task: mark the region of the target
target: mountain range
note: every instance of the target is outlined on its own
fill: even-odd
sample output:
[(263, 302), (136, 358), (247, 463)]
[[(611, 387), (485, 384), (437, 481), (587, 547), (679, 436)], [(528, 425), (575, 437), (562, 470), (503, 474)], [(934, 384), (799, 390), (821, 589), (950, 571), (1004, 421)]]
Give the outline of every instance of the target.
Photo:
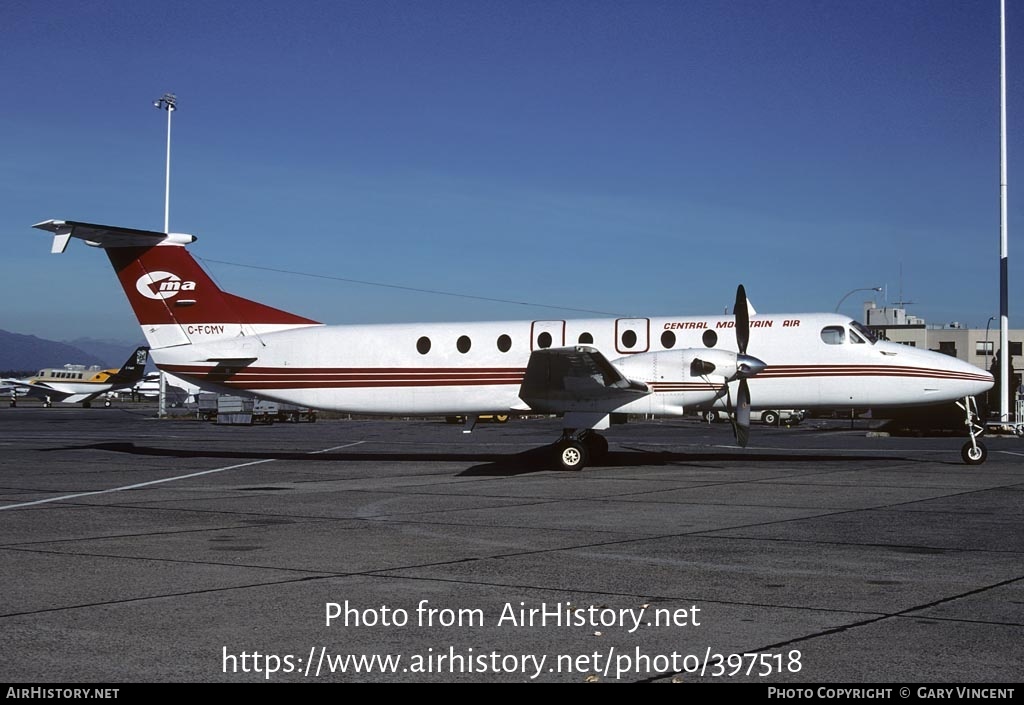
[(123, 364), (133, 350), (141, 343), (83, 338), (62, 342), (0, 330), (0, 370), (8, 372), (34, 372), (47, 367), (61, 368), (66, 364), (98, 365), (104, 368), (116, 368)]

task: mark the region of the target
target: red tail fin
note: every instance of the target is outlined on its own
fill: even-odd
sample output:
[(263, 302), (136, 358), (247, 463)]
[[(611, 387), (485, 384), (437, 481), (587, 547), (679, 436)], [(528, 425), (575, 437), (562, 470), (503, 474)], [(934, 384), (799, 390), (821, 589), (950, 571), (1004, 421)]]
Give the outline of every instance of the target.
[(195, 239), (191, 235), (168, 234), (68, 221), (47, 221), (34, 226), (55, 233), (53, 252), (62, 252), (71, 236), (105, 249), (151, 347), (159, 348), (269, 332), (319, 324), (315, 321), (224, 292), (210, 278), (183, 246)]
[(183, 246), (168, 245), (145, 248), (109, 248), (107, 253), (141, 325), (178, 323), (178, 325), (222, 323), (284, 325), (316, 325), (315, 321), (224, 292), (216, 285)]

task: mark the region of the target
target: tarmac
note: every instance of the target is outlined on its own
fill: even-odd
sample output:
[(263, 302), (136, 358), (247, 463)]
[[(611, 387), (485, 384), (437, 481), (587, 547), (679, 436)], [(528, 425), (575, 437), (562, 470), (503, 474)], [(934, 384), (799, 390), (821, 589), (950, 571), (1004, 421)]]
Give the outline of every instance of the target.
[(21, 404), (0, 409), (0, 681), (11, 683), (158, 682), (756, 682), (767, 685), (806, 683), (1015, 683), (1024, 680), (1024, 445), (1016, 438), (987, 438), (988, 462), (970, 467), (960, 461), (962, 438), (881, 438), (844, 422), (810, 420), (794, 428), (753, 427), (750, 448), (736, 448), (729, 425), (686, 420), (633, 423), (608, 430), (611, 452), (606, 464), (574, 473), (553, 470), (546, 448), (560, 433), (555, 419), (513, 419), (506, 424), (479, 424), (471, 435), (439, 419), (325, 421), (233, 428), (185, 419), (157, 420), (152, 406), (123, 404), (111, 409)]

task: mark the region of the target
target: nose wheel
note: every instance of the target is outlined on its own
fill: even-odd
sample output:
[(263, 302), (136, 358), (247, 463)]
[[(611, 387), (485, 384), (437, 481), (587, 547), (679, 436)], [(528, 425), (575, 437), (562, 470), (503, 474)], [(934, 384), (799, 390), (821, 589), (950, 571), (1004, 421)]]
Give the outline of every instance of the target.
[(976, 465), (984, 463), (987, 459), (988, 453), (987, 447), (980, 441), (975, 440), (973, 444), (970, 442), (965, 443), (961, 451), (961, 455), (964, 462), (969, 465)]
[(957, 401), (958, 406), (965, 412), (965, 424), (970, 439), (962, 446), (961, 456), (965, 464), (972, 465), (979, 465), (986, 461), (988, 454), (987, 448), (979, 439), (984, 431), (983, 427), (977, 423), (978, 415), (975, 397), (965, 397), (962, 403)]

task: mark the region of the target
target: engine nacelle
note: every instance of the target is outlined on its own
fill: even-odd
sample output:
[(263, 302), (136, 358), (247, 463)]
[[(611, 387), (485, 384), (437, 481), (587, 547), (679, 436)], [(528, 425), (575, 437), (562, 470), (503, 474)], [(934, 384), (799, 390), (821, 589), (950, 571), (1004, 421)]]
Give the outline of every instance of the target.
[(725, 350), (701, 349), (680, 349), (676, 350), (636, 354), (616, 359), (611, 362), (625, 375), (631, 379), (648, 383), (669, 382), (710, 381), (722, 384), (726, 381), (752, 376), (764, 369), (765, 364), (756, 358)]

